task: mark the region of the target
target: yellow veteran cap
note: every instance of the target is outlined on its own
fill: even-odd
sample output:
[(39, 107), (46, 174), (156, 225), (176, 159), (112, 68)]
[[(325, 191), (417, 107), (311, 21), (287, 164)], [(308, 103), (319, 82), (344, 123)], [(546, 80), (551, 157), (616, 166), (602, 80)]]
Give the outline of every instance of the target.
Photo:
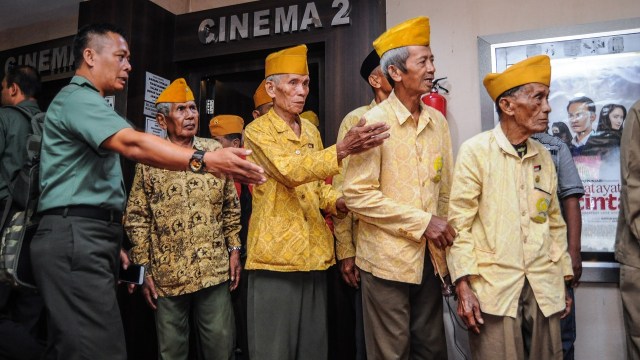
[(273, 101), (266, 91), (265, 84), (266, 80), (263, 80), (258, 87), (255, 92), (253, 96), (254, 105), (254, 109), (256, 109), (260, 106)]
[(492, 100), (495, 101), (498, 96), (508, 90), (521, 85), (529, 83), (540, 83), (550, 86), (551, 73), (550, 58), (545, 55), (538, 55), (526, 59), (510, 66), (501, 73), (490, 73), (485, 76), (483, 83)]
[(209, 124), (210, 132), (212, 136), (221, 136), (230, 134), (241, 133), (244, 126), (244, 122), (242, 118), (238, 116), (234, 115), (219, 115), (212, 118)]
[(178, 78), (171, 83), (158, 97), (155, 103), (181, 103), (194, 100), (194, 96), (193, 93), (186, 83), (185, 78)]
[(316, 113), (310, 110), (309, 110), (300, 114), (300, 117), (304, 118), (311, 122), (311, 123), (317, 127), (319, 126), (319, 119)]
[(430, 43), (430, 29), (429, 18), (422, 16), (405, 21), (389, 29), (381, 35), (372, 43), (375, 50), (380, 57), (386, 52), (393, 49), (411, 45), (422, 46), (428, 46)]
[(299, 45), (294, 47), (284, 49), (268, 55), (265, 61), (265, 78), (271, 75), (278, 74), (289, 74), (308, 75), (309, 73), (307, 63), (307, 49), (306, 45)]

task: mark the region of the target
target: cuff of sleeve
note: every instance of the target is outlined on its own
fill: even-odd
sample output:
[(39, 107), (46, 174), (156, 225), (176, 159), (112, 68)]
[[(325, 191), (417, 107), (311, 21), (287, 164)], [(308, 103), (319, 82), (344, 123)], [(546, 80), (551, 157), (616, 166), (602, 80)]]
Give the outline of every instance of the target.
[(226, 244), (227, 248), (234, 248), (241, 247), (242, 245), (240, 240), (239, 235), (236, 235), (226, 239)]
[(424, 235), (433, 215), (430, 213), (423, 212), (423, 219), (421, 219), (420, 224), (417, 229), (417, 230), (414, 231), (409, 233), (411, 239), (417, 242), (420, 242), (424, 236)]
[(565, 189), (558, 194), (559, 199), (563, 199), (570, 196), (581, 197), (586, 193), (582, 187), (576, 187), (574, 188)]

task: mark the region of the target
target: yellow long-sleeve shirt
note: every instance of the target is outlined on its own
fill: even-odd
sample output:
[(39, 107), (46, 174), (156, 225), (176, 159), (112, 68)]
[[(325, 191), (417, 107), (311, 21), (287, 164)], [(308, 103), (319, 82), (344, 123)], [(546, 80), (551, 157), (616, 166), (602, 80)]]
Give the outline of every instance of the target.
[(264, 167), (267, 183), (253, 187), (252, 217), (249, 225), (246, 268), (287, 272), (298, 271), (324, 270), (335, 263), (333, 237), (319, 209), (336, 215), (335, 203), (340, 194), (323, 182), (326, 178), (340, 172), (335, 145), (324, 150), (318, 129), (306, 119), (300, 119), (301, 133), (299, 139), (290, 127), (272, 110), (258, 118), (248, 125), (245, 131), (246, 146), (254, 152), (246, 159)]
[[(338, 260), (356, 256), (357, 233), (358, 219), (351, 211), (343, 218), (333, 217), (334, 229), (334, 234), (336, 241), (336, 256)], [(342, 141), (349, 130), (358, 123), (367, 111), (376, 106), (375, 99), (368, 105), (360, 107), (352, 111), (345, 116), (340, 126), (337, 138), (337, 142)], [(342, 192), (345, 171), (348, 165), (349, 157), (342, 160), (342, 169), (339, 174), (334, 176), (332, 184), (333, 188), (340, 193)]]
[[(390, 137), (380, 146), (351, 157), (346, 172), (343, 190), (348, 207), (359, 216), (356, 263), (363, 270), (384, 279), (417, 284), (421, 283), (427, 241), (423, 234), (434, 214), (446, 218), (453, 162), (450, 136), (447, 122), (440, 112), (421, 103), (421, 111), (418, 121), (414, 120), (406, 108), (392, 91), (388, 99), (379, 104), (364, 115), (368, 123), (383, 122), (388, 123)], [(444, 277), (447, 273), (444, 250), (437, 249), (430, 241), (428, 245), (436, 272)]]
[(453, 281), (470, 274), (470, 285), (478, 298), (482, 312), (500, 316), (516, 317), (518, 301), (526, 276), (541, 310), (546, 317), (565, 308), (564, 280), (572, 277), (571, 261), (567, 251), (566, 228), (558, 203), (556, 170), (550, 155), (543, 145), (532, 139), (527, 140), (527, 153), (521, 160), (498, 124), (494, 130), (482, 133), (465, 142), (460, 148), (455, 168), (449, 207), (449, 221), (459, 234), (448, 252), (447, 258)]

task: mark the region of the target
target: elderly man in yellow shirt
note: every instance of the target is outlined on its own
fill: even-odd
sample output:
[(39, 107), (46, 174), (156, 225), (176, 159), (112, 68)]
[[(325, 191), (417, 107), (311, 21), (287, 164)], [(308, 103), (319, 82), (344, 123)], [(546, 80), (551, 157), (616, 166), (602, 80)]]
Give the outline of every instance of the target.
[(347, 167), (343, 190), (348, 206), (359, 218), (357, 238), (356, 264), (360, 270), (367, 359), (447, 359), (440, 277), (447, 276), (444, 248), (452, 243), (455, 233), (446, 220), (450, 185), (453, 166), (450, 136), (447, 122), (440, 112), (423, 104), (419, 98), (431, 90), (435, 69), (430, 44), (429, 18), (419, 17), (404, 22), (390, 29), (374, 41), (373, 45), (381, 59), (381, 69), (394, 88), (389, 97), (364, 115), (367, 121), (385, 121), (390, 127), (390, 139), (381, 146), (351, 158)]
[(249, 228), (246, 268), (248, 272), (248, 332), (250, 358), (263, 360), (312, 359), (327, 360), (327, 316), (326, 269), (335, 263), (333, 237), (321, 214), (320, 209), (333, 214), (348, 212), (341, 195), (324, 183), (324, 179), (339, 172), (342, 160), (347, 156), (378, 146), (388, 137), (386, 124), (365, 125), (364, 120), (357, 125), (337, 144), (324, 150), (317, 127), (299, 116), (309, 91), (309, 76), (305, 44), (279, 51), (268, 56), (265, 63), (266, 91), (273, 100), (273, 108), (266, 114), (254, 120), (245, 130), (246, 146), (254, 152), (247, 159), (265, 167), (266, 183), (253, 189), (253, 213)]
[[(352, 213), (343, 218), (333, 217), (335, 241), (336, 245), (336, 256), (339, 263), (339, 270), (342, 278), (346, 284), (353, 288), (349, 295), (355, 315), (355, 338), (356, 360), (366, 359), (366, 352), (364, 338), (364, 331), (362, 315), (362, 298), (360, 288), (360, 275), (355, 263), (358, 218)], [(362, 63), (360, 69), (360, 75), (369, 85), (373, 91), (374, 97), (370, 104), (358, 108), (348, 113), (342, 120), (336, 141), (341, 141), (349, 130), (358, 123), (365, 113), (386, 99), (393, 89), (391, 85), (382, 72), (380, 65), (380, 57), (373, 49)], [(349, 158), (343, 160), (341, 172), (333, 177), (332, 185), (338, 192), (342, 192), (345, 170), (348, 165)]]
[(547, 128), (550, 109), (548, 100), (551, 71), (550, 60), (546, 55), (538, 55), (514, 64), (502, 73), (491, 73), (485, 77), (484, 84), (496, 107), (500, 122), (493, 130), (482, 133), (465, 142), (460, 148), (454, 174), (449, 210), (449, 220), (459, 234), (448, 253), (448, 263), (459, 299), (458, 312), (469, 328), (471, 351), (475, 359), (563, 359), (560, 329), (560, 317), (569, 313), (571, 301), (566, 295), (565, 282), (573, 278), (571, 259), (567, 250), (566, 229), (558, 203), (556, 170), (550, 154), (543, 145), (528, 137)]

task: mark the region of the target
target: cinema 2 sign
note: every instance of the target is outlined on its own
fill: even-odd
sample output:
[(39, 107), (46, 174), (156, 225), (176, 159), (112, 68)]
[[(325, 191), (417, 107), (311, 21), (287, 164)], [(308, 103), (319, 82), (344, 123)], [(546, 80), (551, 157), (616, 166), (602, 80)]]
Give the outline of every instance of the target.
[[(198, 30), (199, 41), (203, 44), (221, 43), (231, 41), (272, 35), (305, 31), (322, 28), (326, 25), (320, 20), (327, 17), (320, 14), (314, 1), (305, 3), (278, 7), (228, 16), (223, 16), (215, 19), (207, 18), (201, 21)], [(351, 6), (349, 0), (333, 0), (331, 8), (334, 12), (331, 16), (330, 26), (351, 25), (350, 15)]]

